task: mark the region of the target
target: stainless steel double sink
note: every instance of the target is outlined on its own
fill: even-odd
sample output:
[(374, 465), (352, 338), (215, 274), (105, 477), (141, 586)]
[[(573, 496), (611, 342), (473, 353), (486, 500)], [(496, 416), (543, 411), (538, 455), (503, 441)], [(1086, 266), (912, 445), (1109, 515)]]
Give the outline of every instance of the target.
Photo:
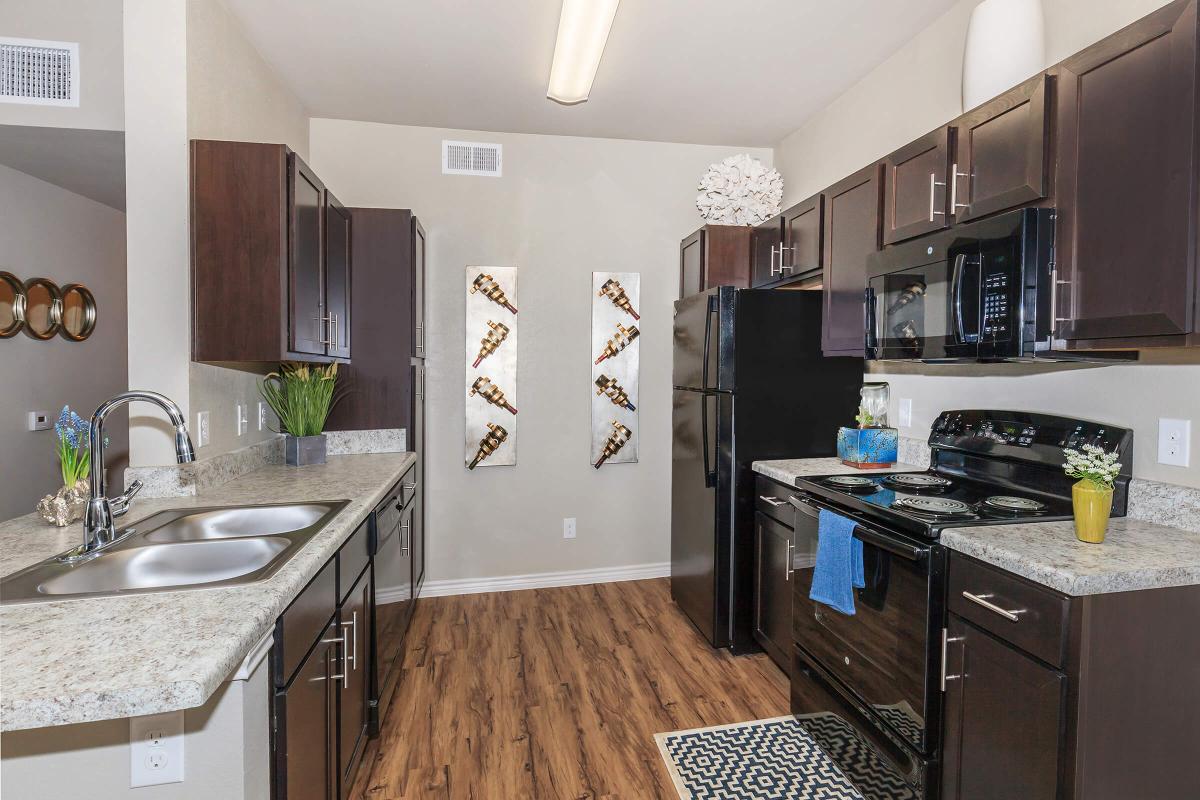
[(125, 529), (119, 541), (87, 559), (70, 564), (53, 557), (0, 580), (0, 605), (101, 596), (247, 584), (269, 578), (294, 556), (347, 504), (348, 500), (284, 504), (178, 509), (156, 513)]

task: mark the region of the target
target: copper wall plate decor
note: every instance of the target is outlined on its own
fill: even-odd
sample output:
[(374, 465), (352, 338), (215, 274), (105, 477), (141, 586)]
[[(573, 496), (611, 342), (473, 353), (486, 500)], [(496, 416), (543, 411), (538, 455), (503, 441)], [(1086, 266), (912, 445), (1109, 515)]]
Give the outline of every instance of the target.
[(60, 334), (69, 341), (80, 342), (88, 338), (95, 329), (97, 312), (94, 295), (85, 285), (72, 283), (63, 287), (62, 292)]
[(56, 284), (46, 278), (32, 278), (24, 282), (25, 306), (25, 322), (23, 330), (30, 337), (40, 340), (49, 340), (59, 333), (61, 325), (62, 303), (62, 292)]
[(25, 300), (24, 285), (16, 276), (8, 272), (0, 271), (0, 339), (9, 338), (16, 335), (24, 326)]

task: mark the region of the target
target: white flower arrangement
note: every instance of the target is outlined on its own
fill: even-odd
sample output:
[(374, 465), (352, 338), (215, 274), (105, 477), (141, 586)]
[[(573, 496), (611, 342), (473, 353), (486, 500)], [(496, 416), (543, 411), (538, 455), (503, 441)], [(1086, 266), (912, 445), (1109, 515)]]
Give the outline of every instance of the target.
[(1066, 460), (1064, 471), (1068, 476), (1085, 480), (1104, 488), (1112, 488), (1115, 479), (1119, 474), (1123, 464), (1118, 462), (1117, 452), (1107, 453), (1103, 448), (1092, 445), (1083, 445), (1082, 450), (1064, 449)]
[(780, 212), (783, 187), (782, 177), (777, 170), (766, 167), (758, 160), (747, 154), (737, 154), (712, 165), (702, 177), (698, 189), (697, 207), (706, 223), (733, 225), (757, 225)]

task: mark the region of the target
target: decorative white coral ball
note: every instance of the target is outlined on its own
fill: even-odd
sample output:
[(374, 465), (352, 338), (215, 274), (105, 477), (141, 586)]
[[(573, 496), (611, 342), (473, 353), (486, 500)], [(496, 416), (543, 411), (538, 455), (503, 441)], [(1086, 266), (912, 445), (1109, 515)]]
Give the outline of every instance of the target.
[(779, 213), (782, 200), (783, 181), (778, 171), (764, 166), (759, 160), (747, 154), (737, 154), (712, 165), (703, 176), (698, 187), (697, 207), (705, 222), (713, 224), (740, 225), (756, 225)]

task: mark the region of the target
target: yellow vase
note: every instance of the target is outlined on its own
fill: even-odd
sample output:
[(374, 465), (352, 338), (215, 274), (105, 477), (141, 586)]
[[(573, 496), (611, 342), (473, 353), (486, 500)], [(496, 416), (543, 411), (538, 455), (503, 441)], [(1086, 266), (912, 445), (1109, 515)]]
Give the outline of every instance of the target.
[(1080, 480), (1073, 485), (1072, 493), (1075, 529), (1077, 537), (1080, 541), (1091, 543), (1100, 543), (1104, 541), (1113, 501), (1113, 489), (1087, 480)]

